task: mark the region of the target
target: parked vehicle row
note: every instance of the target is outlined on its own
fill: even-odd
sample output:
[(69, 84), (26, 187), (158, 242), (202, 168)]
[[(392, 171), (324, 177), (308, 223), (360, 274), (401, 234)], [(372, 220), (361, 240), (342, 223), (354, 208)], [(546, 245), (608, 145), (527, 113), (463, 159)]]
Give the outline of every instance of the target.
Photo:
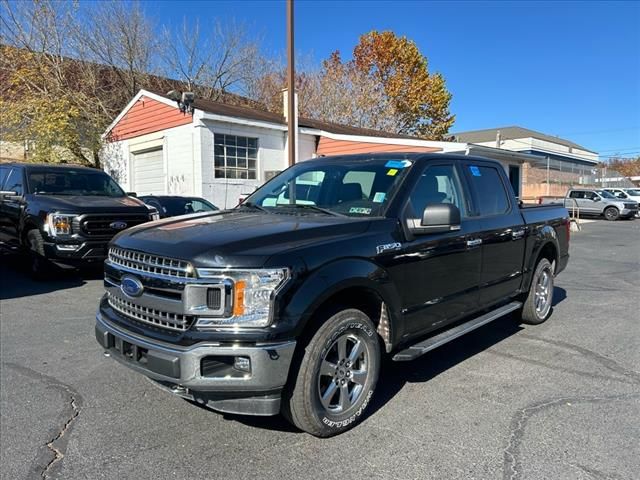
[(407, 361), (513, 311), (526, 323), (540, 324), (552, 314), (554, 277), (568, 265), (569, 215), (563, 205), (519, 206), (500, 163), (467, 156), (423, 154), (381, 154), (324, 158), (298, 163), (265, 184), (234, 209), (166, 219), (128, 229), (112, 239), (105, 265), (105, 291), (96, 318), (95, 332), (98, 344), (116, 360), (153, 380), (170, 392), (222, 412), (255, 415), (283, 414), (299, 428), (321, 438), (337, 434), (360, 422), (376, 390), (383, 353), (396, 361)]
[(628, 196), (623, 198), (615, 196), (606, 189), (595, 189), (576, 188), (568, 190), (565, 198), (559, 197), (552, 197), (546, 196), (539, 199), (539, 204), (562, 203), (569, 211), (578, 210), (581, 216), (602, 216), (607, 220), (613, 221), (619, 219), (632, 218), (638, 215), (639, 208), (637, 202)]

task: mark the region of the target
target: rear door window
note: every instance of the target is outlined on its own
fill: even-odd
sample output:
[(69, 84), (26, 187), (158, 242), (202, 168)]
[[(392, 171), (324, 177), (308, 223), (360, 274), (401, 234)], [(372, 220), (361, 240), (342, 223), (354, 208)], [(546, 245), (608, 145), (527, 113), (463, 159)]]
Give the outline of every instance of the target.
[(579, 199), (584, 198), (584, 192), (580, 191), (574, 191), (570, 192), (570, 197), (571, 198)]
[(510, 209), (510, 203), (507, 191), (497, 168), (486, 166), (468, 165), (467, 178), (468, 178), (476, 200), (476, 208), (480, 216), (492, 216), (507, 213)]

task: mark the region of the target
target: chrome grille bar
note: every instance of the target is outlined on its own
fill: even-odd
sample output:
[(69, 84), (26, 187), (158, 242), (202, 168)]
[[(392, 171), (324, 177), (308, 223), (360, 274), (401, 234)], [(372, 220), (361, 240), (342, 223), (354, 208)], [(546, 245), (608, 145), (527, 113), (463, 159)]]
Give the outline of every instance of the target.
[(108, 258), (111, 263), (127, 268), (153, 274), (165, 275), (180, 278), (195, 278), (195, 271), (189, 262), (181, 260), (147, 254), (115, 247), (111, 247), (108, 254)]
[(109, 293), (107, 298), (110, 306), (120, 314), (135, 320), (152, 325), (180, 332), (186, 331), (193, 323), (194, 317), (180, 314), (166, 312), (151, 308), (138, 305)]

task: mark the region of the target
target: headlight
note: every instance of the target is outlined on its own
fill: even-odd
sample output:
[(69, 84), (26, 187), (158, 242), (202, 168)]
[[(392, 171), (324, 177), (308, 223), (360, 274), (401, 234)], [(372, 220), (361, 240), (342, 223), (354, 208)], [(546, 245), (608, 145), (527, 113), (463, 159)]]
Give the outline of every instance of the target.
[(47, 215), (47, 224), (49, 232), (52, 236), (65, 235), (72, 235), (72, 226), (73, 218), (77, 215), (73, 214), (65, 214), (51, 213)]
[(230, 315), (223, 317), (200, 317), (196, 323), (196, 328), (219, 327), (264, 327), (270, 323), (273, 299), (278, 291), (286, 282), (289, 277), (289, 269), (283, 269), (228, 270), (198, 269), (198, 277), (203, 278), (218, 278), (232, 281), (231, 296), (231, 305), (227, 310)]

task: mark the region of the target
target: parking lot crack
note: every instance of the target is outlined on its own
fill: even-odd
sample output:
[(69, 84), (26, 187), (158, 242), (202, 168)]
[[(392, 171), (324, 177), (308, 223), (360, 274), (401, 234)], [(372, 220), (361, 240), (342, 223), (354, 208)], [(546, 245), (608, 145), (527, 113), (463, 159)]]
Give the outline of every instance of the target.
[(64, 408), (61, 414), (62, 426), (53, 428), (49, 440), (44, 444), (42, 449), (38, 454), (35, 462), (31, 470), (33, 476), (38, 476), (45, 480), (52, 477), (64, 458), (71, 431), (75, 422), (81, 411), (83, 400), (81, 395), (71, 386), (62, 382), (55, 378), (41, 373), (28, 367), (12, 363), (5, 363), (2, 365), (10, 368), (25, 376), (42, 382), (47, 386), (60, 392), (65, 400)]
[(531, 404), (520, 410), (514, 415), (510, 424), (510, 430), (503, 456), (503, 480), (517, 480), (521, 478), (522, 474), (522, 462), (520, 456), (521, 452), (520, 450), (523, 439), (526, 426), (531, 417), (545, 410), (567, 404), (575, 405), (581, 403), (605, 403), (633, 398), (640, 398), (640, 394), (626, 394), (599, 396), (563, 397), (545, 400)]

